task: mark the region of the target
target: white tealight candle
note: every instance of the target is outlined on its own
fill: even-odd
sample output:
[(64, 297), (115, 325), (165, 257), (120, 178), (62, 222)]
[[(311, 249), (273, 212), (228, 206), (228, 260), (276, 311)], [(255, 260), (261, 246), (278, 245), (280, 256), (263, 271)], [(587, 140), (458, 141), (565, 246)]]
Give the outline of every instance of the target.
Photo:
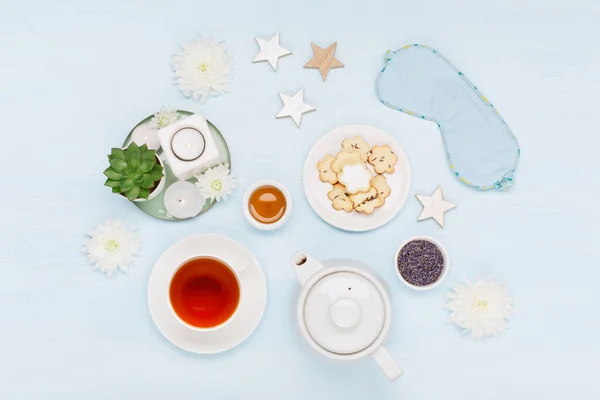
[[(206, 119), (200, 114), (195, 114), (178, 121), (159, 130), (158, 134), (164, 156), (174, 175), (180, 180), (189, 180), (198, 171), (213, 167), (223, 162), (219, 151), (223, 147), (222, 140), (218, 138), (219, 135), (213, 134)], [(190, 161), (183, 160), (182, 158), (190, 159), (196, 157), (194, 160)], [(185, 154), (188, 152), (193, 154)]]
[(132, 141), (136, 143), (139, 146), (146, 144), (149, 149), (155, 150), (159, 148), (160, 144), (158, 136), (158, 130), (149, 126), (146, 124), (142, 124), (135, 128), (132, 134)]
[(178, 181), (169, 186), (166, 191), (164, 197), (164, 204), (167, 212), (174, 217), (180, 219), (190, 218), (196, 216), (203, 208), (205, 201), (202, 197), (198, 189), (193, 183), (186, 181)]
[(203, 135), (197, 129), (187, 127), (189, 128), (184, 128), (176, 132), (171, 139), (171, 148), (176, 157), (183, 161), (192, 161), (198, 159), (204, 151), (205, 147), (205, 140)]

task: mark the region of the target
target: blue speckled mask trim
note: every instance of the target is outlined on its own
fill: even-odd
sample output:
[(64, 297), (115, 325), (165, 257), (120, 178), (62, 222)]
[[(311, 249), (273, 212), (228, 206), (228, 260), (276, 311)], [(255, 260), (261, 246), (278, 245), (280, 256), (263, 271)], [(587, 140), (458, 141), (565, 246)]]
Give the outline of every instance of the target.
[(376, 82), (377, 95), (381, 103), (391, 108), (437, 124), (440, 130), (450, 169), (463, 182), (477, 189), (485, 190), (493, 188), (504, 190), (511, 187), (514, 182), (514, 174), (520, 155), (520, 151), (517, 139), (498, 112), (488, 100), (467, 78), (436, 50), (426, 45), (415, 44), (405, 46), (398, 50), (386, 52), (386, 63)]

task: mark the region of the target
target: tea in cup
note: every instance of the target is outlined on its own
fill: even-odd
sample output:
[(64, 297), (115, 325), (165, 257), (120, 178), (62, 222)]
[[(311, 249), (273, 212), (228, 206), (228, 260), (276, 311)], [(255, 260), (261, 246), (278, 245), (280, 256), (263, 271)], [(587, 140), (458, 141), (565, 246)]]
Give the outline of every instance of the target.
[(290, 194), (284, 186), (274, 181), (258, 181), (249, 188), (244, 196), (243, 205), (246, 218), (251, 225), (259, 229), (266, 230), (272, 230), (278, 228), (286, 222), (291, 212), (292, 203)]
[(169, 290), (169, 299), (173, 311), (180, 321), (192, 328), (199, 329), (211, 329), (219, 327), (230, 321), (237, 311), (241, 294), (241, 286), (239, 278), (234, 269), (222, 260), (208, 256), (204, 256), (186, 260), (175, 272), (171, 280)]

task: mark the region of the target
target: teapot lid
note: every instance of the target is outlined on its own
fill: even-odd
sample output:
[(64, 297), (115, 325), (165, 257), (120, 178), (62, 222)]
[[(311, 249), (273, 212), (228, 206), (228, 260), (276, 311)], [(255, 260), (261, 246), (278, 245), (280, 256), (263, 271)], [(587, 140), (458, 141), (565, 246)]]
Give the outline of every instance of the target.
[(303, 309), (304, 323), (309, 334), (318, 345), (327, 351), (339, 354), (350, 354), (359, 352), (370, 346), (379, 336), (383, 330), (385, 318), (385, 304), (379, 289), (366, 277), (357, 273), (344, 271), (329, 274), (318, 280), (310, 289), (306, 297)]

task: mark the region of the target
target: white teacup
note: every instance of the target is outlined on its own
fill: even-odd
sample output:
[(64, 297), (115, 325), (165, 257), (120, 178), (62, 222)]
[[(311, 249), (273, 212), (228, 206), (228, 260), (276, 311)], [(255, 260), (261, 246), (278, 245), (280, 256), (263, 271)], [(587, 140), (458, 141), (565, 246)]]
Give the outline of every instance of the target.
[[(273, 230), (278, 228), (285, 224), (291, 215), (292, 207), (292, 196), (285, 186), (275, 181), (269, 180), (261, 180), (252, 184), (247, 190), (244, 196), (242, 204), (245, 217), (249, 224), (260, 230)], [(283, 195), (285, 199), (285, 211), (281, 217), (277, 221), (270, 223), (264, 223), (257, 220), (252, 214), (250, 210), (250, 204), (251, 196), (255, 193), (253, 192), (263, 187), (273, 187), (279, 190)]]
[(172, 313), (180, 323), (191, 329), (204, 331), (220, 329), (229, 323), (237, 314), (243, 289), (242, 280), (238, 274), (245, 268), (234, 268), (223, 260), (217, 257), (206, 255), (189, 259), (184, 262), (174, 271), (169, 284), (169, 303)]

